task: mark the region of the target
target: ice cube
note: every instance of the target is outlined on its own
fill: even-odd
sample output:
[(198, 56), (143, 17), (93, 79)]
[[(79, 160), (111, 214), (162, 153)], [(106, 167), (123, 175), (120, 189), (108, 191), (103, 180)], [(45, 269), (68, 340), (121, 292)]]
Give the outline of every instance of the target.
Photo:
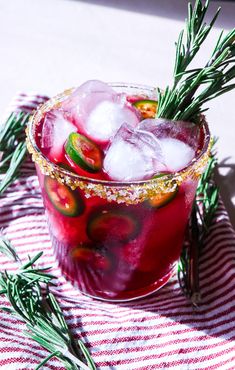
[(135, 112), (128, 107), (122, 104), (117, 103), (112, 101), (104, 100), (95, 107), (88, 116), (86, 123), (86, 130), (89, 135), (93, 138), (97, 140), (103, 141), (107, 141), (114, 136), (122, 124), (126, 122), (133, 127), (138, 124), (139, 120)]
[(61, 157), (63, 152), (63, 148), (64, 144), (68, 137), (71, 132), (76, 132), (77, 128), (69, 121), (66, 118), (62, 112), (57, 110), (58, 111), (51, 111), (45, 116), (42, 128), (41, 146), (49, 152), (49, 158), (57, 162), (61, 160)]
[(132, 126), (138, 125), (139, 120), (138, 111), (123, 99), (123, 94), (119, 94), (108, 85), (103, 82), (94, 80), (95, 81), (89, 81), (77, 88), (71, 96), (71, 97), (64, 101), (61, 107), (70, 114), (81, 132), (93, 139), (102, 142), (108, 142), (112, 136), (114, 136), (118, 129), (124, 122), (128, 122)]
[(165, 119), (145, 119), (139, 123), (138, 128), (148, 131), (154, 134), (158, 138), (164, 138), (169, 137), (177, 139), (182, 141), (188, 144), (196, 150), (198, 146), (200, 131), (199, 126), (191, 122), (181, 121), (173, 121)]
[(162, 146), (163, 154), (164, 158), (164, 162), (167, 166), (168, 170), (173, 172), (178, 171), (182, 169), (188, 165), (194, 157), (195, 153), (198, 148), (200, 139), (200, 127), (194, 123), (182, 121), (172, 121), (165, 119), (147, 119), (142, 121), (138, 124), (138, 128), (149, 132), (153, 134), (160, 142)]
[(188, 165), (192, 160), (194, 157), (195, 153), (194, 149), (184, 142), (180, 140), (174, 138), (168, 137), (170, 138), (165, 138), (159, 139), (162, 149), (164, 158), (164, 162), (169, 170), (174, 172), (182, 169)]
[(163, 163), (163, 156), (160, 142), (152, 134), (142, 130), (134, 130), (129, 124), (123, 124), (115, 136), (106, 154), (104, 161), (104, 169), (113, 180), (122, 181), (129, 181), (145, 179), (153, 176), (157, 172), (166, 169), (165, 165)]
[(62, 108), (68, 111), (75, 110), (79, 114), (82, 110), (86, 108), (86, 111), (89, 107), (90, 99), (89, 100), (90, 95), (94, 94), (93, 98), (91, 103), (95, 104), (106, 97), (106, 98), (111, 96), (115, 94), (115, 92), (108, 84), (98, 80), (89, 80), (78, 87), (74, 91), (62, 104)]

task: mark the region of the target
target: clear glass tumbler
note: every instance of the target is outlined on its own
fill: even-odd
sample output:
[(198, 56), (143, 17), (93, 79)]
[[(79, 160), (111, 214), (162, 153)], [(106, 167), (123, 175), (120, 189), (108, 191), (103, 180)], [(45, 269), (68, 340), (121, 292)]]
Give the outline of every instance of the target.
[[(114, 301), (127, 301), (145, 296), (156, 291), (166, 283), (173, 273), (181, 252), (185, 231), (187, 225), (199, 178), (205, 167), (208, 159), (210, 148), (210, 135), (206, 121), (200, 126), (201, 146), (195, 157), (187, 167), (176, 173), (168, 174), (146, 181), (123, 182), (99, 180), (83, 177), (76, 174), (63, 167), (50, 162), (40, 149), (35, 140), (35, 134), (37, 127), (45, 113), (55, 108), (72, 93), (71, 89), (51, 99), (38, 109), (30, 120), (27, 131), (27, 146), (35, 163), (39, 180), (53, 248), (63, 274), (83, 293), (98, 299)], [(156, 89), (138, 85), (121, 84), (111, 84), (114, 89), (132, 96), (146, 96), (151, 99), (156, 99)], [(63, 207), (66, 200), (67, 207)]]

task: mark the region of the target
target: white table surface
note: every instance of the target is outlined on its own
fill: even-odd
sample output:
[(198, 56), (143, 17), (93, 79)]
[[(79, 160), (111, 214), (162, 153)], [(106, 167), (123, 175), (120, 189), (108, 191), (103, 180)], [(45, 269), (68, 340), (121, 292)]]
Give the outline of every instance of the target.
[[(162, 86), (171, 83), (174, 55), (174, 43), (183, 25), (187, 10), (187, 0), (92, 0), (88, 1), (64, 0), (0, 0), (0, 114), (2, 115), (11, 98), (19, 91), (29, 92), (34, 91), (44, 94), (54, 95), (66, 88), (80, 84), (89, 79), (98, 79), (106, 81), (120, 81)], [(235, 90), (209, 104), (210, 109), (207, 115), (212, 133), (219, 137), (218, 148), (220, 167), (218, 178), (222, 196), (233, 224), (235, 227), (235, 116), (234, 112), (235, 98)], [(222, 5), (221, 15), (205, 47), (197, 59), (198, 65), (204, 65), (222, 28), (228, 30), (235, 27), (235, 2), (213, 1), (210, 7), (211, 15), (219, 5)]]

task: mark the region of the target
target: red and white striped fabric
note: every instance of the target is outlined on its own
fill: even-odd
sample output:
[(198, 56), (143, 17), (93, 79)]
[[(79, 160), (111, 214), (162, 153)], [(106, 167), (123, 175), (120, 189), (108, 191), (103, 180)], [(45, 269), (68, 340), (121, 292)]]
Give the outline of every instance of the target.
[[(201, 257), (200, 266), (202, 301), (199, 309), (194, 311), (181, 292), (176, 277), (172, 278), (170, 282), (155, 295), (132, 303), (113, 304), (102, 302), (83, 296), (68, 283), (61, 275), (53, 255), (36, 175), (32, 163), (28, 162), (24, 166), (23, 174), (6, 192), (0, 200), (0, 228), (4, 228), (8, 238), (10, 238), (22, 260), (26, 262), (28, 254), (33, 255), (37, 252), (44, 250), (43, 264), (52, 266), (54, 274), (58, 275), (58, 286), (53, 289), (59, 301), (68, 324), (77, 338), (81, 337), (92, 354), (98, 369), (105, 370), (111, 369), (124, 370), (176, 369), (184, 370), (215, 369), (235, 369), (235, 234), (231, 226), (226, 212), (221, 202)], [(33, 369), (49, 353), (23, 335), (25, 324), (0, 310), (0, 368), (8, 370)], [(14, 110), (19, 106), (28, 111), (47, 98), (42, 96), (21, 94), (14, 101)], [(52, 359), (43, 369), (64, 369), (58, 360)], [(1, 269), (14, 270), (13, 266), (5, 257), (0, 256)], [(0, 297), (0, 305), (7, 305), (4, 299)]]

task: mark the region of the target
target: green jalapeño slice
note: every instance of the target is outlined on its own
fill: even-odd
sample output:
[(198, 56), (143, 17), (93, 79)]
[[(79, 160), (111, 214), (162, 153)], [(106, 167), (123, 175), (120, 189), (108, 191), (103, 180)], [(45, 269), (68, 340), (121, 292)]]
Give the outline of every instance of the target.
[(58, 182), (57, 180), (47, 176), (44, 181), (44, 186), (47, 194), (49, 198), (55, 209), (65, 216), (76, 217), (83, 213), (84, 209), (84, 203), (81, 197), (77, 191), (73, 191), (67, 186)]
[(149, 199), (148, 202), (149, 205), (154, 208), (160, 208), (166, 205), (174, 199), (178, 191), (178, 189), (175, 190), (171, 192), (166, 193), (157, 195)]
[(158, 103), (157, 101), (145, 99), (146, 100), (139, 100), (133, 103), (134, 106), (140, 111), (141, 115), (144, 119), (151, 118), (155, 118), (157, 110)]
[(65, 144), (65, 150), (69, 157), (79, 166), (83, 169), (88, 172), (95, 173), (100, 171), (102, 167), (103, 154), (100, 148), (94, 142), (83, 135), (76, 133), (71, 133), (68, 138)]
[[(178, 192), (178, 186), (176, 186), (174, 190), (164, 193), (162, 193), (158, 194), (153, 197), (148, 199), (147, 201), (148, 205), (154, 208), (159, 208), (163, 207), (173, 200), (177, 194)], [(160, 178), (165, 176), (169, 173), (161, 173), (155, 176), (153, 177), (155, 178)]]

